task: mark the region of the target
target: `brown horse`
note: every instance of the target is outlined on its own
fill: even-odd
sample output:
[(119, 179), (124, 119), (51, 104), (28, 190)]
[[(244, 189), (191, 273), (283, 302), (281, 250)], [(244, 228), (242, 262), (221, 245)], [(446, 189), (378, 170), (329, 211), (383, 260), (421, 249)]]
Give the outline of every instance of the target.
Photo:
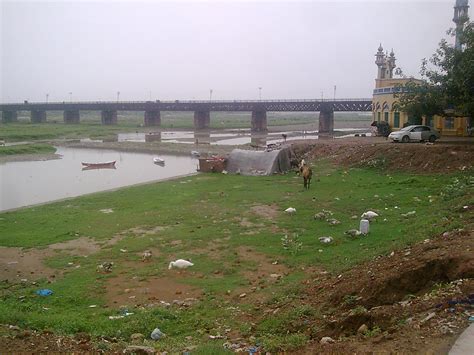
[(304, 181), (304, 187), (305, 189), (309, 189), (312, 176), (312, 169), (307, 165), (303, 165), (300, 169), (300, 173), (302, 174)]

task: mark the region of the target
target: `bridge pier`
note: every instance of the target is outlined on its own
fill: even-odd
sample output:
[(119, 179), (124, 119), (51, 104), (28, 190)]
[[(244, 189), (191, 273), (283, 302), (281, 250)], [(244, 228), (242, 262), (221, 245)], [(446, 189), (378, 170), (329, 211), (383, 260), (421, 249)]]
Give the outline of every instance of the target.
[(265, 111), (252, 111), (251, 126), (251, 131), (256, 132), (263, 132), (267, 131), (267, 112)]
[(197, 129), (209, 129), (210, 127), (210, 111), (195, 111), (194, 114), (194, 128)]
[(33, 110), (30, 112), (31, 122), (34, 123), (45, 123), (47, 118), (46, 111), (40, 110)]
[(2, 122), (4, 123), (17, 122), (18, 120), (18, 116), (17, 111), (2, 111)]
[(64, 123), (67, 124), (79, 124), (80, 120), (80, 115), (79, 110), (67, 110), (63, 112)]
[(161, 126), (161, 116), (160, 111), (145, 111), (144, 118), (144, 124), (146, 127), (151, 126)]
[(115, 110), (105, 110), (101, 112), (101, 121), (103, 125), (113, 125), (117, 124), (117, 111)]
[(334, 111), (332, 107), (328, 106), (322, 106), (320, 111), (319, 118), (319, 134), (323, 133), (323, 134), (327, 133), (332, 134), (334, 129)]

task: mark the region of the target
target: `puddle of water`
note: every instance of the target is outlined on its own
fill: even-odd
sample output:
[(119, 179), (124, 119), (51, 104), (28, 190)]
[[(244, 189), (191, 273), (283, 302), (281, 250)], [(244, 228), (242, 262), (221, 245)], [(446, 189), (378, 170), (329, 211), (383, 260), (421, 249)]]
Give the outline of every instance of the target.
[[(189, 174), (195, 172), (199, 161), (192, 157), (165, 155), (160, 155), (165, 161), (165, 165), (161, 166), (153, 163), (153, 155), (138, 153), (127, 153), (104, 150), (65, 148), (61, 147), (56, 152), (62, 155), (62, 159), (45, 161), (8, 162), (0, 165), (1, 182), (0, 187), (0, 211), (77, 196), (85, 194), (127, 186), (140, 183), (166, 179)], [(116, 161), (116, 169), (104, 169), (82, 170), (82, 162), (90, 162), (95, 163)]]
[[(209, 130), (202, 131), (165, 131), (149, 133), (124, 133), (118, 134), (117, 139), (120, 142), (124, 141), (141, 142), (161, 141), (171, 143), (198, 144), (227, 145), (234, 145), (255, 144), (262, 145), (283, 141), (282, 133), (287, 135), (286, 140), (291, 140), (318, 139), (318, 131), (293, 131), (271, 132), (265, 134), (257, 133), (253, 133), (249, 130), (242, 130), (229, 132), (223, 131), (213, 132)], [(354, 132), (367, 133), (365, 128), (339, 128), (334, 130), (336, 134), (346, 132)], [(352, 137), (353, 133), (352, 134), (337, 137)]]

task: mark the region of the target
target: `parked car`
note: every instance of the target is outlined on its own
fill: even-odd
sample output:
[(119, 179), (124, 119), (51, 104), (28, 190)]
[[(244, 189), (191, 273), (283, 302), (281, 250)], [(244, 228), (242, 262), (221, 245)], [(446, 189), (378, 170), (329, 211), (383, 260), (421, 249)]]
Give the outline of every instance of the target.
[(440, 138), (439, 132), (430, 127), (421, 125), (410, 125), (399, 130), (391, 133), (388, 137), (395, 142), (402, 142), (406, 143), (412, 141), (422, 141), (420, 142), (426, 141), (433, 142)]

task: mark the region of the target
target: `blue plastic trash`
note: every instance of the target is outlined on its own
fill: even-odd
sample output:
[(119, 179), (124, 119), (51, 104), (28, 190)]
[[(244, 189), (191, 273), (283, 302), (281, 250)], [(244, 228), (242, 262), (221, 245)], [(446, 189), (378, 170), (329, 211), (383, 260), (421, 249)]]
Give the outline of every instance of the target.
[(41, 296), (49, 296), (53, 294), (53, 291), (49, 289), (39, 289), (41, 290), (37, 290), (36, 293), (37, 294)]

